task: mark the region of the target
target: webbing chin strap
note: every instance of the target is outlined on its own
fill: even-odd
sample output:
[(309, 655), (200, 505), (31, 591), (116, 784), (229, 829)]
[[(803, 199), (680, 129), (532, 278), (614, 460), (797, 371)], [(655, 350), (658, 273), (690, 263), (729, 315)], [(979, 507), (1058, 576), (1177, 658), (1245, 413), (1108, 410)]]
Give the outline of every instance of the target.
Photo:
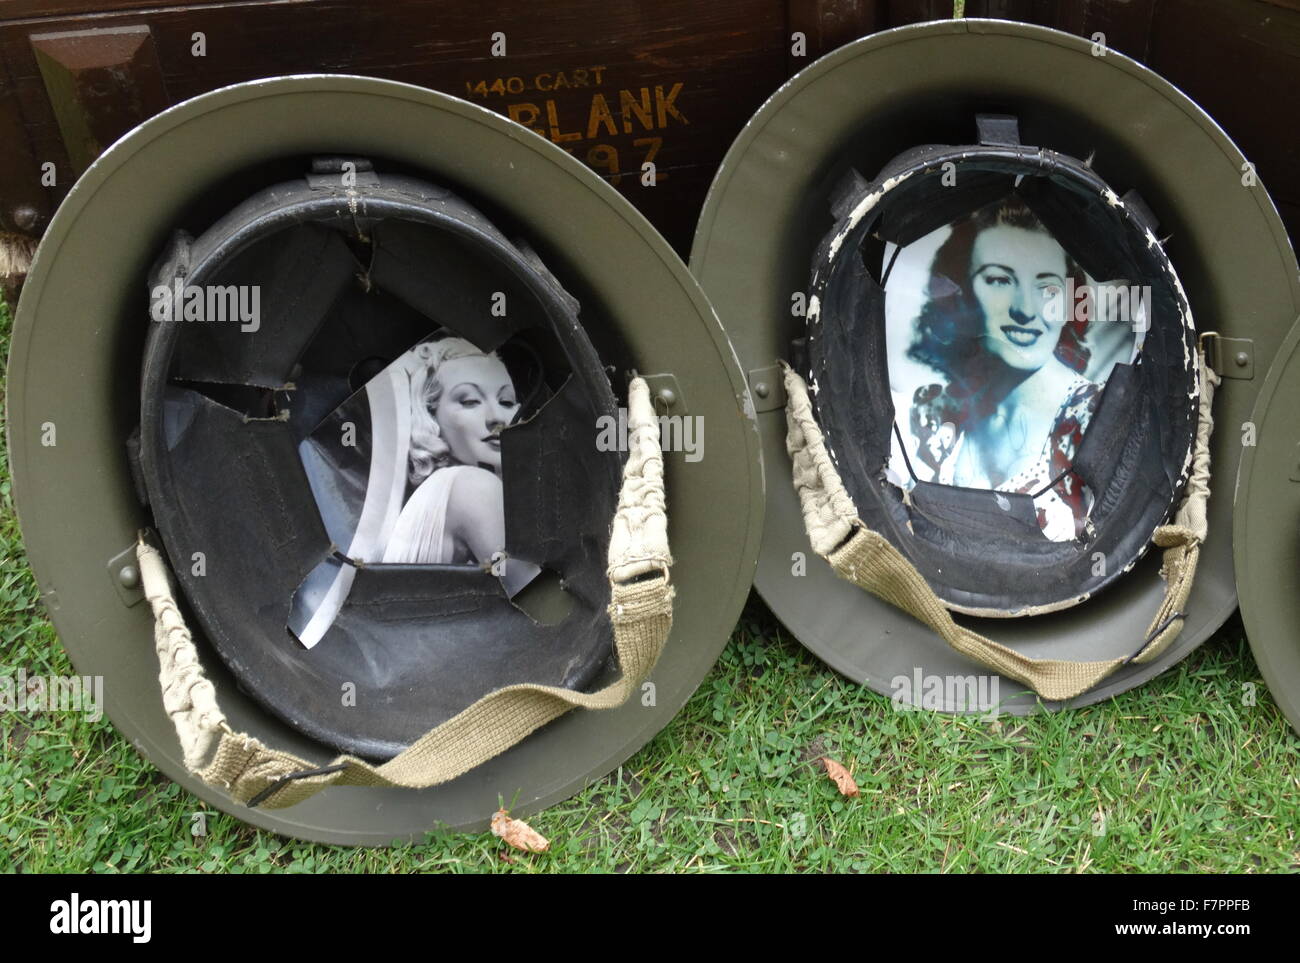
[(323, 766), (266, 746), (251, 736), (233, 731), (218, 705), (215, 688), (204, 673), (191, 634), (175, 603), (167, 567), (160, 553), (140, 535), (137, 551), (144, 590), (153, 610), (164, 707), (174, 723), (187, 769), (206, 784), (227, 790), (235, 800), (272, 809), (292, 806), (330, 785), (427, 787), (447, 782), (509, 749), (535, 730), (575, 708), (606, 709), (621, 706), (656, 664), (671, 629), (674, 591), (668, 580), (672, 562), (667, 538), (663, 470), (658, 427), (645, 381), (637, 376), (629, 383), (629, 451), (610, 541), (607, 572), (611, 589), (610, 617), (621, 677), (592, 694), (549, 685), (519, 684), (497, 689), (430, 731), (390, 761), (377, 766), (351, 755), (342, 755)]
[(803, 378), (783, 362), (787, 402), (787, 450), (793, 462), (793, 482), (801, 504), (806, 530), (815, 551), (829, 562), (836, 574), (917, 618), (941, 636), (955, 650), (1005, 676), (1026, 684), (1046, 700), (1062, 701), (1088, 691), (1126, 663), (1152, 661), (1176, 639), (1184, 624), (1184, 606), (1192, 588), (1200, 547), (1207, 534), (1206, 505), (1209, 493), (1212, 396), (1221, 378), (1207, 366), (1203, 349), (1197, 352), (1200, 377), (1199, 417), (1191, 473), (1173, 523), (1156, 528), (1151, 540), (1165, 551), (1160, 573), (1166, 585), (1164, 596), (1141, 647), (1132, 656), (1092, 662), (1030, 658), (958, 624), (915, 566), (883, 536), (867, 527), (860, 518), (828, 453)]

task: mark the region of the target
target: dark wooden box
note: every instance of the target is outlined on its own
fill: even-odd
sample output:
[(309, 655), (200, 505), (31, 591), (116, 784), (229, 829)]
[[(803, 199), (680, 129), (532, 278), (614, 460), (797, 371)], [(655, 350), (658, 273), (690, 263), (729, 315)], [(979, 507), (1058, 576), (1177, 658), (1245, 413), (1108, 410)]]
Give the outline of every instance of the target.
[[(317, 72), (357, 73), (403, 81), (451, 93), (511, 116), (583, 160), (617, 186), (685, 255), (706, 190), (728, 146), (755, 109), (793, 73), (838, 45), (880, 29), (954, 14), (950, 0), (727, 0), (707, 5), (685, 0), (553, 0), (547, 3), (320, 0), (201, 0), (163, 7), (144, 0), (0, 0), (0, 229), (12, 238), (38, 238), (63, 195), (98, 153), (133, 126), (171, 104), (228, 84), (278, 74)], [(966, 0), (965, 13), (1043, 23), (1087, 36), (1103, 31), (1109, 46), (1149, 64), (1202, 104), (1252, 158), (1294, 232), (1300, 228), (1300, 134), (1300, 0)], [(641, 186), (640, 167), (648, 159), (657, 165), (656, 186)], [(791, 50), (796, 32), (807, 38), (802, 57)]]

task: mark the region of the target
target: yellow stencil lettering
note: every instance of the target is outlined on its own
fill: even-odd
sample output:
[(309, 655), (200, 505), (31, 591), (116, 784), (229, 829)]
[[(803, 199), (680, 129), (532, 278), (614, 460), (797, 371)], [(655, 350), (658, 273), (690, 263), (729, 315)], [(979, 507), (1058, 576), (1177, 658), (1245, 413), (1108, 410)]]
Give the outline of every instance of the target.
[(587, 139), (594, 139), (597, 135), (599, 129), (602, 125), (607, 131), (609, 135), (616, 136), (618, 131), (611, 111), (604, 95), (597, 92), (593, 97), (591, 105), (586, 133)]
[(623, 120), (623, 128), (625, 133), (631, 133), (633, 129), (631, 115), (635, 115), (646, 130), (653, 130), (654, 126), (651, 111), (650, 92), (649, 88), (640, 87), (640, 101), (637, 100), (632, 92), (626, 89), (620, 90), (620, 110)]
[(553, 142), (558, 143), (578, 140), (582, 139), (582, 134), (578, 132), (561, 133), (555, 100), (546, 100), (547, 115), (550, 127), (550, 135)]
[(683, 125), (689, 124), (688, 120), (680, 113), (674, 105), (674, 101), (683, 88), (683, 83), (677, 81), (666, 96), (661, 85), (656, 85), (654, 89), (656, 113), (659, 128), (667, 127), (667, 117), (671, 116), (677, 119)]
[(612, 145), (598, 144), (589, 149), (587, 153), (587, 164), (593, 168), (602, 167), (608, 172), (604, 177), (614, 186), (621, 184), (622, 176), (618, 169), (618, 152)]
[(509, 118), (531, 129), (545, 137), (545, 132), (533, 126), (540, 114), (540, 109), (534, 104), (525, 102), (508, 105), (507, 109)]

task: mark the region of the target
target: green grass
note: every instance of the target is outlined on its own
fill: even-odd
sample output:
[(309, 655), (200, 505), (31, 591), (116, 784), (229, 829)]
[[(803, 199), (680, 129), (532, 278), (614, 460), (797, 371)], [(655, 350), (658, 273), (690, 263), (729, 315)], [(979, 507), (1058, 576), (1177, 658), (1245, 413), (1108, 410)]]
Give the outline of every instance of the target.
[[(191, 836), (191, 814), (207, 808), (137, 755), (106, 720), (91, 724), (77, 713), (0, 714), (0, 871), (396, 872), (779, 871), (1125, 871), (1274, 872), (1300, 869), (1297, 739), (1264, 689), (1236, 619), (1185, 662), (1142, 688), (1085, 710), (998, 721), (893, 711), (890, 702), (842, 679), (791, 640), (758, 599), (752, 599), (722, 658), (680, 715), (623, 768), (529, 822), (553, 841), (548, 854), (518, 854), (489, 835), (431, 835), (422, 843), (368, 850), (299, 843), (254, 829), (223, 813), (208, 817), (206, 838)], [(68, 674), (73, 670), (43, 611), (22, 550), (7, 473), (0, 475), (0, 674)], [(863, 793), (857, 799), (843, 799), (815, 762), (824, 753), (851, 767)], [(0, 353), (8, 354), (10, 315), (0, 307)], [(1243, 705), (1243, 685), (1258, 685), (1256, 705)]]

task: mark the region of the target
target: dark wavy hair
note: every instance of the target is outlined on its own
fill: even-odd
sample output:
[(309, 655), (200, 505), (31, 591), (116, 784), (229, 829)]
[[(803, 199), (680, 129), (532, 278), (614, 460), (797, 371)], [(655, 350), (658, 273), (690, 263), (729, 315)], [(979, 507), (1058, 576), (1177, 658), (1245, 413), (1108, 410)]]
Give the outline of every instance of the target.
[[(934, 369), (969, 390), (978, 390), (979, 370), (980, 340), (983, 318), (970, 281), (971, 260), (976, 239), (982, 231), (999, 226), (1009, 226), (1051, 235), (1034, 213), (1016, 196), (981, 208), (954, 224), (950, 235), (937, 250), (931, 266), (927, 290), (927, 300), (917, 319), (915, 339), (907, 351), (907, 356)], [(1090, 353), (1083, 343), (1087, 322), (1075, 320), (1073, 305), (1065, 305), (1067, 316), (1055, 349), (1055, 356), (1074, 371), (1082, 373), (1087, 367)], [(1083, 291), (1087, 280), (1081, 267), (1066, 253), (1067, 276), (1073, 279), (1075, 291)]]

